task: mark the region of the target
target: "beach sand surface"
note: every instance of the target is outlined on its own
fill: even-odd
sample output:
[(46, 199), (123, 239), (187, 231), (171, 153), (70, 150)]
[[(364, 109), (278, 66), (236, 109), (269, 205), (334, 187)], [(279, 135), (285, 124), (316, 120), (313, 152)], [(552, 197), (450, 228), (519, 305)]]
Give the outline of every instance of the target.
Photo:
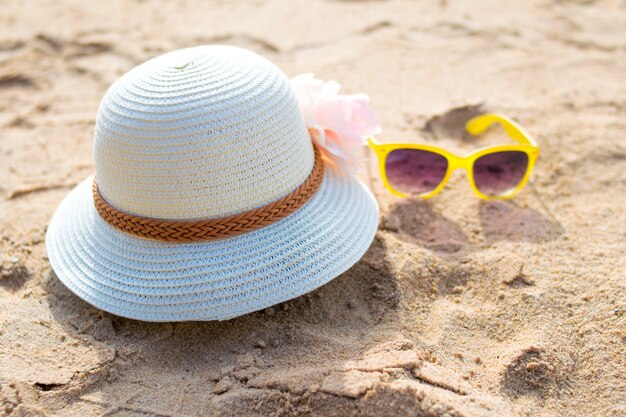
[[(616, 0), (354, 1), (82, 1), (76, 0), (42, 1), (4, 0), (0, 6), (0, 381), (0, 415), (41, 416), (626, 416), (626, 30), (626, 3)], [(495, 128), (484, 138), (472, 139), (463, 134), (463, 122), (482, 111), (500, 111), (513, 117), (537, 138), (542, 150), (532, 182), (514, 201), (482, 202), (472, 194), (465, 175), (458, 171), (440, 195), (428, 201), (395, 198), (383, 189), (375, 170), (370, 182), (381, 204), (381, 226), (367, 255), (352, 269), (315, 292), (258, 313), (223, 322), (191, 323), (145, 323), (116, 317), (93, 308), (69, 292), (52, 273), (43, 243), (47, 222), (66, 193), (94, 171), (91, 146), (96, 112), (105, 90), (120, 75), (149, 58), (177, 48), (216, 43), (243, 46), (264, 55), (291, 76), (306, 72), (341, 82), (346, 93), (368, 92), (385, 128), (379, 139), (426, 142), (465, 154), (488, 143), (509, 143), (503, 131)]]

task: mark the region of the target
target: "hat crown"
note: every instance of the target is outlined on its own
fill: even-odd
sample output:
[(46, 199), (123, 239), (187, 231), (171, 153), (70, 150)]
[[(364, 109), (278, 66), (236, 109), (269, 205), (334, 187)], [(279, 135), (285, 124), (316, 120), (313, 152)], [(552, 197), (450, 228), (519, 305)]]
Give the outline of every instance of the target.
[(176, 220), (192, 220), (216, 218), (241, 213), (277, 200), (293, 191), (308, 177), (314, 162), (312, 145), (294, 94), (286, 76), (273, 64), (255, 53), (238, 48), (225, 46), (201, 46), (172, 52), (148, 61), (125, 74), (110, 87), (101, 103), (95, 128), (94, 147), (96, 174), (100, 191), (109, 204), (120, 210), (140, 216)]

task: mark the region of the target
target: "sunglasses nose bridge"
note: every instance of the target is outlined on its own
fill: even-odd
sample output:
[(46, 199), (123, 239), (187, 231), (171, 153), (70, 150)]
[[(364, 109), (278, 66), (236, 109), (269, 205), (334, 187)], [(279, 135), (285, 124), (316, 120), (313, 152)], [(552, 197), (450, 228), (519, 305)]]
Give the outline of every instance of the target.
[(449, 170), (451, 173), (456, 170), (465, 168), (465, 167), (461, 160), (456, 158), (448, 158)]

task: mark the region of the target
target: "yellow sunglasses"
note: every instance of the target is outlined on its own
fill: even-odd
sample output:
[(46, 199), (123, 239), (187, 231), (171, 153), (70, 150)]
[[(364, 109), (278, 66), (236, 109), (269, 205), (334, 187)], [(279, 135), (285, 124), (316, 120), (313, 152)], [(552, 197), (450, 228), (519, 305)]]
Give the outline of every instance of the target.
[(479, 135), (495, 123), (502, 125), (509, 136), (519, 143), (515, 145), (503, 145), (486, 147), (466, 156), (458, 156), (436, 147), (422, 144), (398, 143), (380, 143), (373, 137), (369, 137), (369, 146), (377, 154), (382, 180), (388, 190), (399, 197), (416, 196), (427, 199), (440, 192), (456, 169), (465, 169), (474, 193), (479, 197), (486, 200), (511, 198), (524, 187), (530, 176), (539, 153), (539, 148), (533, 138), (516, 123), (504, 115), (488, 113), (470, 119), (465, 126), (467, 131), (473, 135)]

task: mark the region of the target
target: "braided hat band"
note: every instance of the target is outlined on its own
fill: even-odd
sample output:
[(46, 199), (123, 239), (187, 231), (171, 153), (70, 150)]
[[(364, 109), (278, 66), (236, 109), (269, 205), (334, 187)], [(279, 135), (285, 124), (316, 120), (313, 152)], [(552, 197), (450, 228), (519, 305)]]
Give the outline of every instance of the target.
[(227, 217), (189, 222), (185, 221), (168, 220), (137, 216), (123, 212), (111, 206), (101, 195), (95, 177), (92, 188), (95, 206), (102, 219), (112, 226), (122, 231), (139, 237), (162, 241), (186, 243), (193, 242), (214, 240), (232, 237), (264, 227), (284, 218), (301, 208), (315, 193), (320, 187), (324, 174), (324, 164), (319, 148), (314, 144), (315, 159), (313, 168), (307, 179), (291, 193), (280, 199), (261, 207)]

